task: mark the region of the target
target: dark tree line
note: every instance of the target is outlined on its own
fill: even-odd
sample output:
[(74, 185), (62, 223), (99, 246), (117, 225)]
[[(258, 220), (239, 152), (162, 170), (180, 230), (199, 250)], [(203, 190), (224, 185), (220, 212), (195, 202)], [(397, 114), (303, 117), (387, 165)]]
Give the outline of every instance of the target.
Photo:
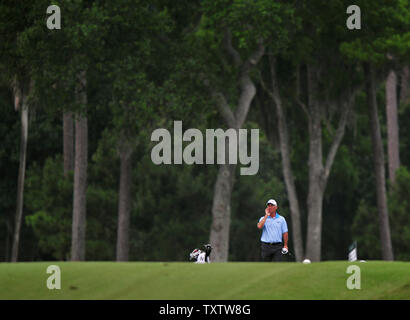
[[(78, 0), (68, 3), (56, 3), (61, 9), (61, 29), (49, 30), (46, 25), (48, 1), (21, 4), (6, 0), (0, 6), (1, 61), (0, 96), (4, 119), (0, 129), (4, 140), (1, 153), (3, 175), (0, 219), (4, 261), (55, 259), (78, 261), (86, 260), (185, 260), (188, 252), (202, 243), (211, 242), (215, 261), (258, 260), (258, 231), (255, 224), (263, 212), (265, 199), (275, 197), (290, 227), (291, 248), (298, 262), (307, 257), (313, 261), (345, 258), (347, 245), (358, 238), (359, 252), (371, 259), (408, 259), (408, 246), (404, 245), (410, 221), (406, 214), (409, 185), (409, 96), (410, 9), (408, 1), (359, 1), (362, 29), (350, 30), (346, 27), (348, 1), (296, 1), (166, 1), (127, 0), (120, 3)], [(241, 129), (260, 128), (260, 166), (256, 176), (241, 176), (236, 164), (204, 165), (154, 165), (150, 158), (152, 133), (157, 127), (172, 130), (173, 120), (183, 120), (183, 128), (197, 128), (203, 132), (206, 128)], [(380, 246), (371, 247), (374, 238)]]

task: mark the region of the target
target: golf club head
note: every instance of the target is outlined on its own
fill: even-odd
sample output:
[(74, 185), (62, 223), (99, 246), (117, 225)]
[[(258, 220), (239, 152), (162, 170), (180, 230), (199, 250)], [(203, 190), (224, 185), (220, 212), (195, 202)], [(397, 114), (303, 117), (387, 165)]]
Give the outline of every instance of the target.
[(288, 256), (293, 257), (293, 254), (289, 251), (285, 252), (281, 252), (283, 256), (284, 255), (290, 255)]

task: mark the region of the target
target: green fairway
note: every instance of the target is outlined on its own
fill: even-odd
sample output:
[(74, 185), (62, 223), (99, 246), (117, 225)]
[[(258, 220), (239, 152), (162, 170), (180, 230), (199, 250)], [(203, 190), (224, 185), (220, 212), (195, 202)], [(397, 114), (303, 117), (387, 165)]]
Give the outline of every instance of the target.
[[(104, 262), (58, 262), (0, 263), (0, 299), (160, 299), (185, 299), (189, 300), (202, 299), (206, 300), (211, 299), (219, 300), (224, 299), (374, 299), (410, 299), (410, 262), (389, 262), (373, 261), (364, 263), (332, 262), (313, 263), (308, 265), (297, 263), (217, 263), (200, 265), (192, 263), (168, 262), (132, 262), (126, 263)], [(59, 265), (61, 272), (61, 290), (51, 290), (46, 287), (47, 278), (51, 275), (46, 272), (48, 265)], [(361, 283), (361, 290), (348, 290), (346, 284), (348, 278), (347, 267), (353, 264), (360, 267)]]

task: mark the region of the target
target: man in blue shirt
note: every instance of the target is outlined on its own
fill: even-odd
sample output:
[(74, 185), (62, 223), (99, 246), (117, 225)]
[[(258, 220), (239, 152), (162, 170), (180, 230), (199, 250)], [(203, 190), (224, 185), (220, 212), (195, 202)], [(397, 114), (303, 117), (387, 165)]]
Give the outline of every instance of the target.
[(276, 211), (278, 207), (276, 201), (271, 199), (267, 202), (265, 212), (265, 216), (260, 218), (257, 227), (262, 230), (261, 243), (261, 257), (262, 261), (274, 261), (278, 262), (282, 261), (282, 253), (285, 254), (288, 252), (288, 231), (287, 224), (285, 218), (279, 215)]

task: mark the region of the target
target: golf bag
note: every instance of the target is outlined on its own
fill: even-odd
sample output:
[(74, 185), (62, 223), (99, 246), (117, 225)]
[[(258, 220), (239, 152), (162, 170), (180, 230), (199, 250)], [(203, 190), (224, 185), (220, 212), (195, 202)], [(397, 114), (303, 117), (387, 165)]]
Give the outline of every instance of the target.
[(201, 264), (204, 263), (210, 263), (210, 256), (212, 249), (211, 245), (210, 244), (206, 244), (205, 246), (204, 244), (204, 250), (201, 250), (197, 248), (193, 250), (190, 254), (190, 260), (195, 260), (195, 263)]

